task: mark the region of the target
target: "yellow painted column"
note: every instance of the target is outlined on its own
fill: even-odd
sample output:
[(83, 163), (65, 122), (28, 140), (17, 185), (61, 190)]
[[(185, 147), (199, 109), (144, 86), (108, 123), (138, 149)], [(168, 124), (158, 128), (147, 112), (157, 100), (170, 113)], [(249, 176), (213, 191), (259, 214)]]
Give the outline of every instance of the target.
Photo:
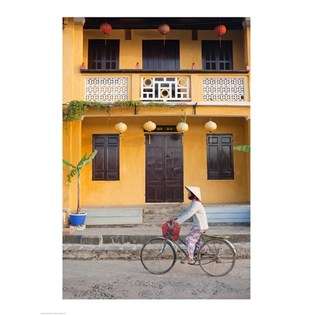
[[(63, 126), (63, 159), (64, 159), (75, 165), (78, 163), (81, 158), (82, 134), (82, 120), (76, 120), (74, 121), (64, 121)], [(67, 183), (67, 175), (70, 169), (69, 167), (65, 166), (63, 168), (63, 208), (70, 212), (76, 211), (77, 199), (77, 179), (72, 179), (71, 183)]]
[[(191, 101), (194, 102), (203, 101), (202, 82), (202, 77), (197, 75), (191, 75), (190, 77), (190, 81)], [(191, 113), (193, 114), (193, 108)]]
[(70, 101), (74, 99), (83, 99), (83, 80), (80, 71), (80, 67), (83, 61), (83, 32), (84, 18), (65, 18), (64, 22), (63, 37), (63, 102), (65, 103)]
[(73, 54), (74, 47), (73, 44), (73, 40), (74, 24), (72, 19), (68, 18), (64, 18), (63, 39), (63, 102), (65, 103), (71, 100), (73, 96), (73, 63), (74, 65)]
[(136, 101), (140, 100), (141, 94), (140, 96), (141, 86), (141, 75), (137, 74), (138, 73), (133, 73), (129, 78), (130, 85), (129, 94), (129, 99)]
[[(84, 18), (64, 18), (63, 39), (63, 104), (75, 99), (83, 99), (83, 80), (80, 71), (80, 66), (83, 61), (83, 26), (85, 21)], [(81, 127), (82, 123), (80, 119), (79, 121), (63, 121), (63, 159), (67, 160), (73, 164), (77, 164), (81, 157)], [(74, 178), (71, 183), (67, 183), (67, 174), (69, 171), (69, 167), (63, 167), (63, 208), (72, 213), (76, 208), (77, 200), (77, 183)]]
[(245, 66), (249, 71), (250, 67), (250, 61), (251, 57), (250, 50), (250, 18), (245, 18), (244, 22), (243, 20), (244, 39), (244, 50), (245, 62)]
[(74, 52), (73, 57), (74, 61), (73, 70), (73, 74), (74, 78), (73, 83), (73, 87), (74, 95), (76, 99), (84, 99), (84, 86), (83, 77), (80, 72), (80, 67), (84, 61), (83, 54), (83, 27), (85, 22), (85, 18), (74, 18), (74, 28), (73, 45), (74, 49), (73, 50)]

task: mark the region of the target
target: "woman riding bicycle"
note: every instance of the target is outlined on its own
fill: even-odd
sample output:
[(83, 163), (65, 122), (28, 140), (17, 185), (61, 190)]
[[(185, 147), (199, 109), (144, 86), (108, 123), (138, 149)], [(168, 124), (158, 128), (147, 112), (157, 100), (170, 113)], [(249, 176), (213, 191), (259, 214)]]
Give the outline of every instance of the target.
[[(206, 214), (204, 207), (201, 202), (201, 195), (200, 188), (195, 186), (185, 186), (188, 192), (188, 197), (191, 201), (190, 206), (182, 211), (177, 217), (172, 219), (177, 223), (181, 224), (186, 221), (192, 217), (193, 219), (193, 223), (190, 231), (185, 240), (186, 242), (189, 257), (188, 260), (188, 264), (195, 264), (194, 255), (195, 249), (199, 249), (202, 245), (202, 241), (200, 239), (201, 234), (208, 230), (208, 222)], [(184, 259), (183, 263), (186, 262)]]

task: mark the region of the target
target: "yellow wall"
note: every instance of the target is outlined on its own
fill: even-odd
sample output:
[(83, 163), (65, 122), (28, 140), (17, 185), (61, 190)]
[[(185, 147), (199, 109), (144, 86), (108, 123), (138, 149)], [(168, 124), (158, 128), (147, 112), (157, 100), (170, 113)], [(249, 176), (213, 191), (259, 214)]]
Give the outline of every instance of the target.
[[(110, 35), (104, 35), (98, 30), (84, 30), (83, 49), (83, 62), (88, 66), (88, 39), (120, 39), (119, 69), (135, 69), (138, 61), (141, 69), (142, 67), (142, 40), (158, 39), (162, 41), (163, 37), (157, 30), (132, 30), (132, 40), (125, 40), (125, 34), (124, 30), (113, 30)], [(180, 40), (180, 69), (192, 69), (192, 63), (195, 63), (195, 69), (202, 69), (202, 58), (201, 41), (204, 40), (219, 40), (218, 39), (213, 30), (205, 31), (198, 31), (198, 40), (194, 41), (192, 39), (191, 30), (173, 30), (165, 36), (166, 40), (171, 39)], [(222, 40), (232, 40), (233, 46), (233, 66), (234, 70), (245, 70), (243, 32), (240, 30), (232, 30), (227, 33)]]
[[(142, 124), (148, 120), (144, 117), (125, 117), (123, 121), (128, 125), (128, 130), (120, 137), (120, 181), (92, 181), (91, 164), (82, 173), (82, 206), (90, 206), (99, 207), (111, 205), (137, 205), (145, 203), (145, 146)], [(234, 162), (235, 160), (235, 180), (207, 180), (206, 147), (206, 133), (203, 127), (208, 118), (188, 117), (189, 131), (183, 137), (184, 185), (200, 185), (203, 195), (203, 201), (207, 203), (249, 202), (248, 187), (248, 178), (244, 153), (235, 152)], [(82, 153), (92, 152), (92, 134), (117, 133), (114, 128), (114, 124), (122, 120), (117, 118), (94, 118), (84, 118), (82, 125)], [(218, 129), (216, 133), (232, 133), (236, 144), (242, 144), (245, 140), (245, 128), (246, 120), (242, 118), (217, 118)], [(158, 117), (153, 120), (158, 124), (176, 124), (179, 119), (174, 117)], [(188, 202), (185, 195), (185, 202)]]
[(243, 117), (245, 118), (250, 117), (250, 108), (247, 106), (208, 106), (202, 105), (196, 106), (196, 114), (195, 116), (193, 106), (175, 106), (161, 107), (149, 107), (143, 106), (137, 107), (137, 115), (134, 114), (134, 108), (125, 108), (115, 107), (111, 109), (108, 114), (105, 110), (101, 110), (93, 108), (88, 109), (84, 115), (84, 117), (120, 117), (124, 118), (130, 116), (134, 117), (135, 119), (139, 116), (151, 117), (164, 116), (173, 116), (180, 117), (185, 115), (189, 116), (218, 117)]
[(82, 97), (82, 80), (80, 70), (80, 66), (82, 62), (83, 58), (83, 27), (81, 23), (75, 23), (70, 19), (66, 19), (66, 24), (63, 31), (63, 103)]
[[(63, 127), (63, 159), (64, 159), (75, 165), (78, 163), (81, 158), (81, 148), (82, 140), (81, 142), (82, 128), (82, 123), (80, 119), (75, 121), (70, 121), (64, 122)], [(77, 182), (75, 177), (69, 184), (66, 176), (69, 171), (68, 167), (64, 166), (63, 179), (63, 188), (64, 186), (63, 195), (63, 204), (65, 209), (76, 209), (77, 197)]]

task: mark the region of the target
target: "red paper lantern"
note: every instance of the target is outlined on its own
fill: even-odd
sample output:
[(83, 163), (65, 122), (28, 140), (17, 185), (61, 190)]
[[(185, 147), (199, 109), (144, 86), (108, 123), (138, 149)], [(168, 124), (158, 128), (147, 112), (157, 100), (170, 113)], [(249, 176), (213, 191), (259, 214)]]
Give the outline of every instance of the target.
[(226, 34), (227, 30), (227, 29), (225, 25), (219, 25), (215, 27), (215, 31), (219, 37), (221, 37)]
[(112, 31), (112, 26), (108, 23), (102, 23), (100, 26), (100, 31), (104, 34), (105, 34), (109, 35)]
[(166, 24), (163, 24), (158, 27), (158, 31), (163, 35), (165, 35), (169, 33), (170, 31), (170, 26)]

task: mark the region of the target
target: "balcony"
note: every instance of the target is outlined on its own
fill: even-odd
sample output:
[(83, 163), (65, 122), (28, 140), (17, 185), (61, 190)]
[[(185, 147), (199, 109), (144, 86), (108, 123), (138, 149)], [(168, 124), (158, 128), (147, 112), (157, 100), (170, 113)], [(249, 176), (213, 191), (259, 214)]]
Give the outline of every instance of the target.
[(83, 73), (82, 76), (83, 81), (85, 100), (90, 101), (110, 103), (120, 101), (135, 100), (139, 100), (144, 103), (149, 102), (161, 102), (173, 104), (188, 104), (209, 105), (248, 106), (250, 101), (249, 90), (249, 74), (245, 72), (225, 72), (217, 73), (213, 72), (197, 71), (193, 73), (190, 71), (182, 71), (174, 73), (146, 73), (125, 71), (113, 72), (106, 73)]

